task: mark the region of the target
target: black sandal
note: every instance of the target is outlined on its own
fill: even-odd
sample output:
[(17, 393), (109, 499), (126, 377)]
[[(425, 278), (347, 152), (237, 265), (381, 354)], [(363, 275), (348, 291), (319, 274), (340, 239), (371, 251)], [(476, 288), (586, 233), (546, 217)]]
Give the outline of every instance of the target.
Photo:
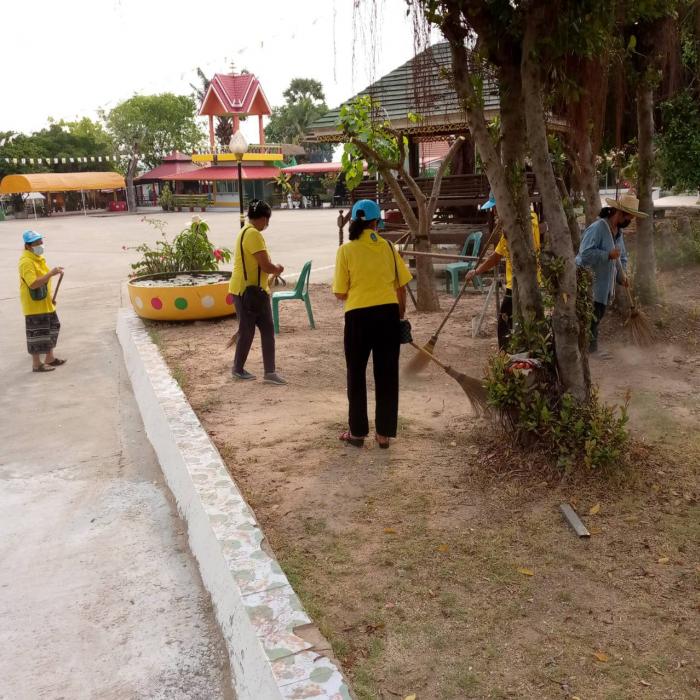
[(34, 372), (50, 372), (55, 370), (55, 368), (53, 367), (48, 366), (47, 364), (41, 363), (37, 368), (33, 367), (32, 370)]
[(60, 366), (66, 363), (68, 361), (65, 359), (54, 358), (54, 360), (44, 364), (54, 367)]

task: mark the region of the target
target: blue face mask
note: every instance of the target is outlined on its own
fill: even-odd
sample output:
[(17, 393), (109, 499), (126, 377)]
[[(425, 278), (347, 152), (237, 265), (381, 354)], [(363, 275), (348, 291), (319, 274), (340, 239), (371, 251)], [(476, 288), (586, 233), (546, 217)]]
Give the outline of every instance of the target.
[(43, 255), (44, 251), (44, 249), (43, 245), (38, 245), (40, 246), (36, 246), (32, 247), (32, 252), (37, 255), (39, 256)]

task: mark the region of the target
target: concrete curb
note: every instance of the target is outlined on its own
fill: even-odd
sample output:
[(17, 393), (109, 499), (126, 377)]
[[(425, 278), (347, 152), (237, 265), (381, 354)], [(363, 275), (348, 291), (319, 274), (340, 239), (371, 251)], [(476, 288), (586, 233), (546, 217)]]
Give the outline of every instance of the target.
[(349, 688), (335, 664), (324, 655), (329, 646), (315, 628), (274, 557), (265, 551), (264, 536), (253, 514), (228, 472), (217, 450), (210, 440), (151, 339), (142, 321), (129, 309), (119, 309), (117, 333), (122, 346), (126, 365), (148, 436), (155, 450), (167, 482), (187, 523), (190, 547), (198, 562), (204, 584), (210, 594), (230, 657), (233, 688), (239, 700), (316, 699), (351, 700)]

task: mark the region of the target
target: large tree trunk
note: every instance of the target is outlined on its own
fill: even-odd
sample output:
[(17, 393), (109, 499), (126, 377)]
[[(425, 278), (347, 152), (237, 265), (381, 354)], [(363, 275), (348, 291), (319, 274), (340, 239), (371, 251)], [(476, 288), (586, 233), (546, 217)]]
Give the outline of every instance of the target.
[(529, 215), (523, 222), (523, 216), (517, 204), (513, 189), (514, 181), (510, 178), (499, 157), (487, 128), (480, 96), (476, 95), (470, 72), (463, 28), (458, 13), (449, 13), (444, 19), (441, 26), (443, 33), (450, 43), (452, 68), (456, 91), (464, 107), (472, 136), (498, 204), (498, 212), (507, 235), (509, 251), (518, 283), (519, 301), (523, 317), (531, 322), (544, 319), (544, 308), (535, 275), (523, 274), (518, 278), (519, 271), (526, 270), (533, 257)]
[(642, 80), (637, 90), (638, 154), (639, 159), (638, 192), (640, 210), (650, 215), (645, 219), (637, 219), (637, 256), (634, 280), (635, 290), (641, 302), (645, 304), (657, 303), (658, 295), (656, 280), (656, 260), (654, 242), (653, 204), (652, 197), (654, 156), (653, 149), (654, 120), (653, 111), (653, 89), (646, 80)]
[(597, 172), (590, 134), (586, 133), (579, 139), (579, 152), (577, 160), (580, 182), (582, 189), (584, 200), (584, 210), (586, 226), (590, 225), (598, 216), (601, 208), (601, 202), (599, 190)]
[(517, 283), (518, 297), (522, 288), (537, 288), (537, 257), (534, 250), (530, 212), (529, 195), (525, 171), (526, 140), (521, 137), (526, 130), (522, 99), (522, 87), (519, 55), (512, 55), (512, 61), (503, 64), (499, 73), (499, 97), (501, 124), (501, 160), (509, 181), (509, 186), (516, 208), (518, 225), (514, 228), (503, 228), (510, 247), (513, 247), (514, 238), (521, 236), (523, 248), (527, 250), (526, 258), (513, 259), (513, 273)]
[(137, 208), (136, 192), (135, 191), (134, 179), (137, 173), (138, 163), (138, 156), (132, 155), (130, 159), (126, 175), (126, 183), (127, 187), (126, 191), (127, 197), (127, 204), (129, 211), (136, 212)]
[(549, 227), (548, 248), (559, 268), (554, 284), (555, 290), (552, 323), (555, 339), (556, 360), (560, 379), (564, 389), (580, 400), (587, 400), (589, 393), (584, 366), (587, 360), (579, 348), (579, 322), (576, 311), (577, 286), (576, 269), (570, 234), (562, 202), (549, 155), (542, 95), (542, 80), (538, 61), (535, 50), (539, 24), (536, 13), (532, 13), (528, 18), (523, 43), (522, 70), (523, 95), (528, 139), (533, 166), (541, 191), (545, 216)]

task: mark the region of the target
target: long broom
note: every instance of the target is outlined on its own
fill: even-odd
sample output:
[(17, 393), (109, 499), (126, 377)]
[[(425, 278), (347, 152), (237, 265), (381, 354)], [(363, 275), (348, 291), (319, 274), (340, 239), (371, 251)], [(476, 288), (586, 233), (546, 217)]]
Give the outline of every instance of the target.
[(629, 288), (625, 287), (630, 305), (630, 316), (624, 325), (629, 325), (633, 343), (641, 347), (646, 347), (654, 343), (654, 335), (651, 322), (648, 317), (642, 310), (638, 308)]
[[(470, 283), (471, 282), (466, 279), (453, 303), (440, 324), (427, 343), (423, 345), (423, 349), (428, 355), (421, 353), (416, 354), (404, 367), (404, 374), (416, 374), (424, 370), (429, 364), (440, 333), (444, 327)], [(473, 269), (477, 268), (483, 259), (488, 245), (484, 245), (476, 262)], [(490, 241), (499, 232), (501, 227), (498, 225), (491, 236)]]
[(427, 362), (433, 361), (451, 377), (457, 381), (471, 403), (476, 413), (480, 414), (484, 413), (488, 410), (487, 393), (481, 381), (456, 370), (450, 366), (443, 363), (423, 347), (419, 346), (413, 342), (409, 343), (418, 351), (419, 355), (425, 355)]

